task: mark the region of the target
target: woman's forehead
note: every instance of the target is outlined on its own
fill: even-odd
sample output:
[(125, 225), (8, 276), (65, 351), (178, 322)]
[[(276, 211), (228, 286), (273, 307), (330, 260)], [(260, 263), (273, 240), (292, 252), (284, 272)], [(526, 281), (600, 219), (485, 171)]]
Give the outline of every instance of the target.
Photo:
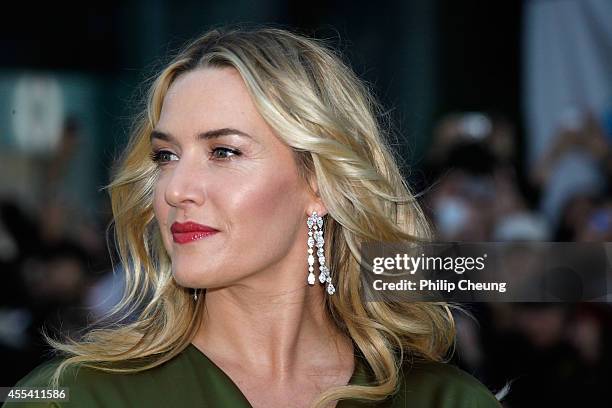
[(193, 134), (211, 129), (235, 128), (254, 137), (258, 135), (264, 136), (272, 131), (258, 111), (239, 73), (234, 68), (203, 68), (183, 74), (172, 83), (163, 101), (160, 119), (156, 127), (168, 132)]
[(163, 101), (162, 112), (174, 115), (194, 113), (205, 118), (209, 116), (201, 113), (212, 112), (218, 114), (237, 115), (256, 115), (257, 112), (246, 87), (241, 77), (234, 68), (206, 68), (191, 71), (180, 76), (171, 84)]

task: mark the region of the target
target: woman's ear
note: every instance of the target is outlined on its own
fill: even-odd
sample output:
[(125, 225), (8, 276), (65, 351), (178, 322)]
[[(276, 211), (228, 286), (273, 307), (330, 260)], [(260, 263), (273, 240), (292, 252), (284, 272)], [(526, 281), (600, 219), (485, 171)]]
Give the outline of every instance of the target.
[(318, 216), (325, 216), (328, 212), (325, 206), (321, 203), (317, 202), (318, 203), (313, 203), (313, 205), (309, 206), (308, 215), (309, 216), (315, 211), (316, 211)]
[(316, 211), (319, 216), (323, 216), (328, 213), (327, 209), (322, 200), (319, 193), (318, 183), (317, 182), (316, 177), (311, 177), (309, 181), (309, 198), (308, 211), (308, 215), (312, 214), (313, 211)]

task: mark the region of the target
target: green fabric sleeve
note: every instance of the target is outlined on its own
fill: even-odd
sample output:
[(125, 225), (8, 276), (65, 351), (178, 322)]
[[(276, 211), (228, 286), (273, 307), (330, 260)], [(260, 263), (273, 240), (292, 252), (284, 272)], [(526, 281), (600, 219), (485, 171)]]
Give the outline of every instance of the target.
[[(450, 364), (427, 361), (421, 361), (412, 363), (405, 363), (401, 371), (401, 380), (398, 392), (384, 400), (380, 402), (348, 400), (340, 401), (336, 408), (364, 408), (368, 407), (389, 408), (496, 408), (502, 407), (490, 390), (470, 374)], [(371, 370), (366, 370), (364, 374), (359, 375), (353, 383), (357, 385), (367, 385), (374, 382)]]
[(475, 378), (466, 372), (450, 364), (433, 362), (417, 363), (411, 367), (404, 370), (405, 381), (396, 398), (397, 406), (424, 406), (434, 408), (501, 408), (500, 404), (490, 390)]

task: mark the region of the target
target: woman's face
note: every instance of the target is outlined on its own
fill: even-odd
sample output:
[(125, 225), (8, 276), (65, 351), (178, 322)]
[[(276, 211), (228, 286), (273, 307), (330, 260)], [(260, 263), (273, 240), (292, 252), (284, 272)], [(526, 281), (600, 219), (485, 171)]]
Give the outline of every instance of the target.
[[(257, 282), (271, 283), (281, 274), (294, 270), (300, 257), (299, 271), (306, 271), (306, 219), (312, 208), (313, 200), (305, 182), (299, 177), (292, 150), (278, 138), (257, 111), (238, 72), (232, 68), (207, 68), (189, 72), (179, 77), (170, 87), (164, 99), (160, 119), (151, 136), (153, 157), (159, 167), (154, 196), (154, 210), (166, 250), (172, 261), (173, 274), (177, 282), (186, 287), (216, 288), (236, 284), (253, 285)], [(206, 227), (214, 229), (212, 235)], [(306, 272), (300, 278), (306, 279)]]

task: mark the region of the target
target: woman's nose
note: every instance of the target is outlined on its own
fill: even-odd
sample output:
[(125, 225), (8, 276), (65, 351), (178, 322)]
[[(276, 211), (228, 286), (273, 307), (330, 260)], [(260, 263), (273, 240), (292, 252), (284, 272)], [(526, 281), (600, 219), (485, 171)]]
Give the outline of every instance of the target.
[(199, 206), (203, 204), (205, 199), (205, 193), (201, 178), (196, 165), (190, 163), (182, 158), (174, 167), (167, 183), (165, 191), (165, 198), (168, 204), (175, 207), (195, 206)]

